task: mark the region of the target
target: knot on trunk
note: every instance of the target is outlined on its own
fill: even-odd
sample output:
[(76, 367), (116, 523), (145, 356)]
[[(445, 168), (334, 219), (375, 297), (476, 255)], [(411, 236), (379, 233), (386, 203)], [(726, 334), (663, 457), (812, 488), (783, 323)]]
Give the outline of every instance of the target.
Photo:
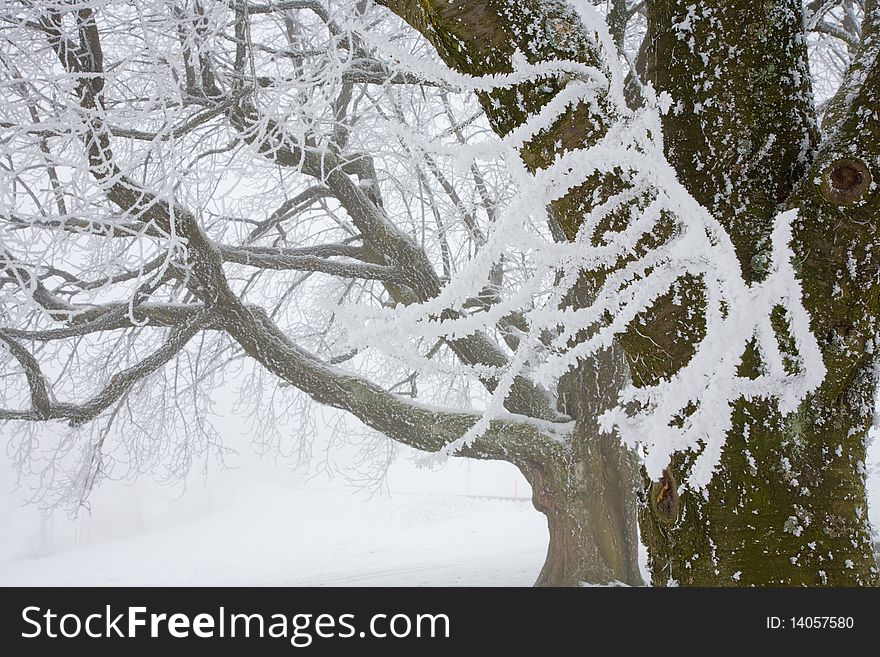
[(678, 503), (679, 499), (676, 481), (671, 471), (668, 468), (664, 470), (660, 480), (652, 484), (650, 494), (650, 499), (651, 507), (658, 520), (667, 525), (671, 525), (675, 523), (678, 515)]
[(821, 192), (825, 198), (835, 204), (846, 205), (856, 202), (864, 196), (871, 184), (872, 178), (865, 164), (858, 160), (850, 158), (844, 158), (835, 161), (828, 167), (822, 177)]

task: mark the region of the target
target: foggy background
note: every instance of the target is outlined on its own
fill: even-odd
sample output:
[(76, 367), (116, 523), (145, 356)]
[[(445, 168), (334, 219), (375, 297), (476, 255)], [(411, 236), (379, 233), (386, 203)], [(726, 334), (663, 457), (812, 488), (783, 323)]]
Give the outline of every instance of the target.
[[(543, 562), (547, 539), (545, 518), (532, 507), (529, 486), (514, 465), (457, 458), (426, 464), (424, 455), (397, 445), (389, 467), (363, 472), (356, 446), (333, 439), (331, 428), (342, 417), (332, 411), (317, 411), (318, 433), (312, 445), (313, 464), (298, 468), (292, 458), (275, 452), (258, 455), (259, 437), (251, 434), (249, 419), (231, 413), (215, 417), (213, 423), (230, 453), (220, 465), (212, 456), (195, 461), (185, 481), (163, 482), (148, 474), (131, 481), (110, 481), (98, 487), (76, 515), (66, 507), (48, 508), (33, 496), (40, 481), (37, 474), (18, 476), (11, 460), (12, 424), (0, 425), (0, 438), (6, 450), (0, 464), (0, 585), (309, 585), (532, 584)], [(58, 425), (48, 425), (40, 432), (41, 448), (50, 451)], [(224, 389), (218, 408), (229, 408), (237, 390)], [(364, 429), (355, 419), (342, 418), (343, 425), (358, 434)]]

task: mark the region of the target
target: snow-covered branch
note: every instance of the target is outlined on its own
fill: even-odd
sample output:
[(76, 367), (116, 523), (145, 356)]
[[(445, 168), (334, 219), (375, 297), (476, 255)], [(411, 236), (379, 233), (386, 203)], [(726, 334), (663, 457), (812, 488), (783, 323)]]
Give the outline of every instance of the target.
[(30, 420), (41, 421), (62, 419), (68, 420), (74, 425), (87, 423), (117, 402), (137, 383), (160, 369), (178, 354), (186, 344), (200, 329), (206, 314), (197, 315), (173, 330), (163, 345), (151, 355), (134, 365), (111, 376), (107, 385), (91, 398), (82, 403), (56, 402), (52, 393), (47, 387), (44, 375), (34, 357), (8, 334), (0, 330), (0, 339), (24, 369), (31, 392), (32, 411), (0, 409), (0, 420)]
[[(142, 101), (120, 101), (114, 86), (127, 75), (115, 57), (117, 34), (101, 27), (101, 21), (115, 18), (111, 11), (75, 13), (71, 35), (69, 17), (37, 5), (20, 25), (39, 48), (48, 42), (56, 61), (43, 61), (54, 77), (70, 85), (58, 97), (67, 119), (57, 120), (58, 106), (37, 103), (37, 110), (49, 117), (39, 135), (10, 122), (11, 139), (23, 144), (36, 137), (50, 142), (49, 155), (63, 164), (58, 191), (71, 208), (48, 213), (29, 179), (53, 173), (49, 166), (9, 168), (17, 188), (30, 190), (26, 203), (14, 196), (3, 218), (16, 245), (47, 258), (26, 262), (6, 256), (0, 291), (12, 290), (4, 337), (11, 354), (24, 369), (33, 409), (3, 411), (3, 420), (67, 419), (79, 425), (90, 421), (124, 401), (136, 383), (144, 382), (186, 352), (192, 337), (200, 334), (199, 354), (206, 334), (225, 335), (274, 375), (322, 403), (354, 414), (369, 426), (413, 447), (435, 451), (448, 447), (481, 418), (478, 412), (449, 411), (400, 398), (352, 371), (345, 371), (300, 348), (275, 319), (288, 295), (276, 302), (260, 291), (258, 303), (244, 302), (267, 272), (305, 271), (292, 290), (315, 272), (356, 281), (360, 290), (379, 280), (386, 293), (406, 302), (431, 299), (442, 287), (426, 248), (395, 223), (384, 208), (372, 154), (347, 146), (347, 133), (334, 128), (335, 144), (321, 144), (317, 131), (293, 132), (259, 97), (275, 85), (243, 83), (252, 56), (266, 50), (254, 48), (240, 17), (235, 26), (235, 63), (230, 71), (208, 50), (214, 9), (194, 17), (171, 12), (181, 29), (184, 74), (170, 76), (180, 87), (162, 90), (165, 115), (145, 109), (139, 122), (124, 112)], [(120, 332), (149, 342), (170, 328), (170, 337), (148, 357), (119, 371), (95, 396), (81, 404), (54, 401), (52, 379), (59, 375), (39, 370), (41, 357)], [(246, 203), (237, 211), (205, 212), (186, 182), (202, 158), (239, 157), (243, 149), (263, 157), (256, 164), (294, 180), (313, 179), (309, 187), (260, 203), (255, 213)], [(482, 440), (458, 451), (475, 457), (537, 462), (542, 454), (560, 456), (567, 425), (511, 416), (495, 421)], [(468, 362), (503, 367), (507, 356), (486, 334), (451, 342), (454, 351)], [(517, 381), (519, 398), (510, 407), (558, 420), (548, 395), (523, 378)], [(192, 160), (170, 177), (149, 178), (151, 170), (161, 171), (163, 153), (185, 153), (188, 141), (216, 134), (219, 142), (195, 148)], [(418, 79), (389, 70), (378, 77), (341, 76), (344, 85), (368, 85)], [(306, 242), (290, 242), (287, 235), (298, 232), (302, 215), (320, 213), (322, 224)], [(336, 121), (348, 120), (339, 105), (359, 100), (350, 91), (334, 100)], [(333, 34), (343, 30), (320, 9), (317, 13)], [(433, 162), (433, 172), (448, 192), (452, 184)], [(366, 60), (353, 64), (353, 71), (379, 69)], [(349, 349), (336, 363), (351, 361), (361, 352)], [(50, 254), (59, 254), (71, 263), (52, 265)], [(471, 234), (479, 231), (471, 212), (466, 219)], [(130, 164), (141, 153), (147, 153), (141, 169)], [(455, 190), (456, 212), (468, 211)], [(39, 346), (32, 355), (24, 346), (27, 340)], [(289, 9), (315, 9), (315, 2)]]
[(404, 278), (392, 267), (364, 262), (340, 261), (312, 255), (291, 254), (280, 248), (274, 252), (250, 250), (246, 247), (237, 247), (220, 245), (219, 250), (224, 260), (262, 269), (321, 272), (339, 277), (402, 283)]
[[(470, 2), (419, 10), (405, 3), (384, 3), (427, 36), (452, 30), (465, 45), (454, 51), (434, 39), (442, 57), (461, 71), (489, 67), (488, 74), (472, 77), (431, 72), (445, 81), (484, 94), (484, 103), (502, 137), (470, 152), (465, 164), (491, 152), (516, 170), (517, 195), (506, 208), (477, 257), (436, 299), (402, 308), (376, 311), (353, 320), (364, 343), (375, 344), (374, 332), (396, 331), (399, 340), (416, 333), (429, 341), (444, 336), (464, 337), (518, 307), (531, 306), (525, 316), (529, 329), (499, 379), (500, 383), (484, 420), (462, 439), (464, 445), (484, 429), (518, 373), (528, 370), (547, 386), (618, 339), (629, 345), (629, 357), (638, 363), (641, 353), (634, 347), (655, 314), (687, 312), (690, 327), (702, 326), (688, 334), (664, 336), (680, 344), (680, 353), (650, 381), (642, 380), (622, 391), (617, 408), (604, 414), (604, 427), (617, 430), (628, 443), (645, 447), (648, 473), (657, 480), (675, 452), (693, 450), (699, 457), (689, 476), (694, 487), (706, 487), (717, 465), (732, 421), (732, 404), (739, 398), (773, 398), (784, 414), (793, 411), (822, 381), (826, 371), (802, 301), (800, 284), (791, 266), (791, 212), (777, 218), (762, 277), (755, 281), (744, 279), (738, 251), (728, 232), (727, 219), (701, 206), (683, 185), (665, 157), (660, 116), (671, 109), (669, 96), (653, 97), (649, 87), (645, 107), (632, 113), (623, 99), (624, 76), (603, 20), (585, 8), (566, 18), (584, 22), (583, 39), (570, 46), (572, 61), (543, 61), (527, 51), (487, 53), (480, 35), (497, 26), (518, 42), (516, 14), (495, 15)], [(457, 308), (480, 291), (494, 264), (508, 252), (535, 246), (531, 223), (551, 220), (547, 210), (566, 213), (568, 243), (541, 243), (533, 275), (519, 285), (518, 295), (476, 317), (438, 319), (441, 308)], [(524, 118), (505, 102), (504, 91), (535, 87), (549, 79), (559, 86), (556, 94)], [(584, 272), (593, 272), (594, 293), (580, 308), (566, 303)], [(762, 364), (759, 375), (743, 374), (738, 368), (749, 345), (756, 345)], [(538, 336), (559, 326), (564, 327), (548, 350)], [(562, 128), (580, 111), (581, 134)], [(550, 31), (557, 29), (554, 11), (542, 5)], [(565, 136), (562, 145), (546, 142), (555, 129)], [(585, 200), (577, 190), (596, 189), (596, 181), (607, 182)], [(480, 66), (469, 63), (469, 57), (483, 57)], [(524, 23), (534, 24), (525, 8)]]

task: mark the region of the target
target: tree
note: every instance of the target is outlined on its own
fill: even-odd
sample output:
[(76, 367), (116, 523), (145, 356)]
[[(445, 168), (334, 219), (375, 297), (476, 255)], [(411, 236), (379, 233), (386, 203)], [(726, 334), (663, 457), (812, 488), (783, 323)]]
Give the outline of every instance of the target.
[[(326, 4), (312, 0), (223, 3), (26, 2), (4, 10), (4, 78), (11, 96), (3, 118), (3, 309), (0, 339), (15, 370), (6, 380), (0, 418), (24, 427), (65, 420), (75, 427), (62, 444), (82, 450), (62, 492), (79, 500), (112, 466), (111, 427), (149, 422), (122, 451), (187, 459), (195, 435), (187, 413), (204, 411), (206, 395), (242, 357), (260, 364), (254, 395), (298, 395), (352, 414), (374, 431), (421, 450), (513, 462), (531, 483), (536, 507), (548, 517), (551, 545), (538, 584), (637, 583), (635, 509), (656, 584), (877, 584), (865, 499), (865, 441), (873, 416), (878, 270), (874, 250), (877, 195), (871, 178), (878, 161), (876, 7), (871, 3), (730, 2), (612, 1), (604, 17), (585, 2), (474, 0)], [(839, 63), (822, 66), (816, 81), (840, 88), (817, 111), (807, 45), (813, 54)], [(149, 440), (160, 422), (177, 427), (172, 439)], [(35, 446), (24, 437), (17, 442), (21, 463), (32, 459)]]

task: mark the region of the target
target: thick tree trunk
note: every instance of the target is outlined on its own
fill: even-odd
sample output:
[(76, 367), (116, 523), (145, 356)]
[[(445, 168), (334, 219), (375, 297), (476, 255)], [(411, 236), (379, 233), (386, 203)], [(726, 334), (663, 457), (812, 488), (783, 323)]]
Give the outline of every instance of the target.
[[(534, 506), (548, 518), (549, 542), (546, 561), (536, 582), (537, 586), (577, 586), (584, 583), (603, 584), (619, 583), (635, 586), (643, 584), (638, 565), (637, 499), (638, 461), (635, 453), (621, 445), (617, 435), (600, 433), (596, 418), (599, 409), (613, 403), (628, 377), (624, 356), (616, 347), (597, 354), (564, 377), (559, 386), (562, 410), (575, 418), (575, 426), (564, 455), (522, 464), (521, 468), (532, 486)], [(572, 297), (571, 304), (578, 305), (584, 301)]]
[(765, 404), (739, 402), (736, 406), (736, 429), (729, 434), (719, 470), (709, 486), (707, 496), (684, 488), (679, 497), (675, 489), (687, 470), (686, 460), (679, 457), (660, 483), (647, 483), (640, 516), (642, 535), (648, 547), (653, 585), (731, 586), (735, 585), (832, 586), (876, 585), (878, 581), (865, 497), (865, 403), (871, 401), (874, 383), (862, 376), (849, 387), (844, 397), (829, 404), (816, 397), (797, 414), (782, 419)]
[[(659, 90), (669, 91), (678, 104), (663, 120), (667, 154), (688, 190), (724, 223), (737, 250), (745, 280), (760, 281), (767, 272), (769, 232), (780, 208), (798, 207), (793, 247), (808, 309), (828, 373), (822, 387), (794, 414), (782, 418), (771, 401), (735, 401), (734, 423), (716, 474), (705, 494), (683, 488), (693, 456), (679, 455), (659, 483), (645, 480), (639, 522), (648, 548), (653, 584), (718, 585), (877, 585), (878, 579), (867, 517), (864, 459), (866, 434), (874, 411), (877, 260), (872, 251), (872, 225), (879, 199), (867, 192), (872, 174), (861, 160), (869, 162), (878, 154), (876, 127), (856, 117), (859, 103), (875, 107), (872, 76), (867, 74), (863, 88), (850, 90), (849, 125), (844, 116), (818, 152), (800, 0), (773, 0), (759, 4), (706, 0), (695, 17), (686, 0), (649, 0), (648, 9), (651, 50), (647, 75)], [(652, 337), (667, 351), (676, 348), (661, 337), (675, 335), (689, 322), (684, 307), (680, 316), (653, 325)], [(760, 356), (751, 349), (743, 355), (742, 373), (757, 376), (762, 366)], [(668, 373), (633, 365), (634, 378), (649, 382)], [(780, 314), (774, 323), (783, 340), (788, 327)], [(679, 25), (691, 14), (684, 39)], [(876, 69), (873, 51), (863, 59)], [(858, 156), (851, 162), (840, 157), (845, 153)], [(724, 94), (714, 89), (723, 80)], [(734, 55), (731, 43), (741, 44)]]
[[(877, 584), (865, 504), (864, 442), (873, 411), (880, 310), (880, 264), (875, 246), (880, 197), (874, 185), (880, 165), (880, 66), (878, 62), (880, 13), (872, 0), (867, 1), (863, 43), (844, 90), (828, 112), (834, 132), (819, 146), (800, 0), (704, 0), (649, 0), (648, 76), (657, 90), (670, 93), (674, 104), (663, 120), (667, 156), (691, 194), (723, 224), (734, 243), (745, 282), (759, 282), (767, 275), (774, 218), (785, 207), (800, 209), (793, 228), (796, 271), (804, 289), (804, 302), (828, 372), (822, 387), (794, 414), (781, 418), (772, 401), (735, 401), (734, 425), (718, 471), (706, 495), (683, 487), (694, 454), (679, 455), (659, 482), (644, 481), (641, 519), (657, 584)], [(473, 74), (508, 72), (516, 48), (530, 61), (572, 59), (602, 68), (602, 53), (562, 3), (538, 0), (424, 0), (381, 0), (427, 37), (450, 67)], [(591, 484), (614, 470), (590, 456), (602, 443), (587, 437), (586, 412), (579, 415), (580, 438), (573, 447), (570, 464), (546, 464), (532, 473), (536, 505), (548, 514), (552, 544), (540, 583), (576, 582), (584, 559), (603, 560), (602, 542), (578, 532), (588, 522), (602, 528), (602, 513), (593, 509)], [(674, 374), (691, 358), (703, 330), (703, 296), (699, 280), (682, 277), (677, 295), (666, 295), (620, 339), (637, 385), (651, 385)], [(615, 120), (614, 108), (601, 104), (572, 106), (559, 120), (524, 145), (520, 155), (531, 170), (547, 169), (560, 153), (594, 145)], [(497, 133), (505, 135), (544, 107), (564, 85), (558, 79), (480, 95), (488, 117)], [(565, 238), (574, 239), (586, 213), (625, 181), (596, 177), (550, 204)], [(744, 372), (759, 372), (762, 366), (758, 353), (743, 355)], [(773, 322), (780, 342), (791, 341), (783, 314)], [(616, 498), (602, 487), (602, 506)], [(600, 580), (614, 570), (597, 565)], [(792, 368), (798, 368), (796, 349), (791, 348)]]
[(536, 586), (578, 586), (585, 583), (596, 584), (620, 583), (635, 586), (643, 585), (637, 562), (638, 545), (634, 514), (637, 467), (634, 456), (621, 448), (616, 437), (595, 435), (579, 440), (584, 449), (560, 462), (532, 464), (523, 470), (532, 487), (534, 506), (548, 518), (549, 542), (546, 560), (536, 582)]

